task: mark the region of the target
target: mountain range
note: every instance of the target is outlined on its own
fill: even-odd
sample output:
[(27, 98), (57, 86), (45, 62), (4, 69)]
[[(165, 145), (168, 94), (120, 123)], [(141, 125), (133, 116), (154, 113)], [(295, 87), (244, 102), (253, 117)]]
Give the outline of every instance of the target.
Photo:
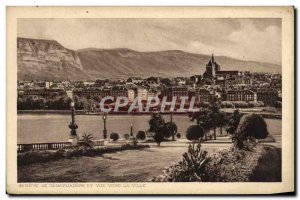
[[(177, 50), (160, 51), (152, 52), (140, 52), (125, 48), (109, 49), (102, 49), (90, 48), (78, 50), (71, 50), (63, 46), (55, 40), (45, 40), (25, 38), (17, 38), (17, 54), (18, 80), (93, 80), (107, 78), (111, 79), (126, 78), (133, 76), (144, 77), (155, 76), (164, 77), (187, 76), (198, 74), (203, 74), (211, 55), (196, 54)], [(235, 70), (265, 72), (281, 72), (281, 66), (276, 64), (262, 62), (248, 61), (236, 59), (224, 56), (215, 56), (215, 60), (220, 64), (222, 70)]]

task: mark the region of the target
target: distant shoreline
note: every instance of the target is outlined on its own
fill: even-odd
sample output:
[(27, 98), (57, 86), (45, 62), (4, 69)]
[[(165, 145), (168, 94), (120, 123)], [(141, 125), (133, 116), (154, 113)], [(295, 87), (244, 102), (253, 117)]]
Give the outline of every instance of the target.
[[(70, 115), (70, 110), (19, 110), (18, 109), (17, 114), (57, 114)], [(280, 119), (282, 118), (282, 114), (280, 113), (271, 113), (255, 111), (244, 111), (241, 109), (238, 110), (242, 111), (240, 112), (245, 114), (249, 113), (253, 113), (260, 114), (262, 117), (267, 118)], [(152, 113), (150, 112), (135, 112), (128, 114), (128, 112), (112, 112), (114, 113), (109, 113), (109, 115), (148, 115)], [(76, 110), (76, 115), (102, 115), (102, 113), (91, 113), (80, 110)], [(174, 115), (187, 115), (190, 114), (185, 112), (181, 113), (177, 112), (173, 112)], [(223, 111), (227, 113), (231, 113), (235, 110), (233, 109), (224, 109)], [(160, 114), (164, 115), (171, 114), (171, 112), (163, 112)]]

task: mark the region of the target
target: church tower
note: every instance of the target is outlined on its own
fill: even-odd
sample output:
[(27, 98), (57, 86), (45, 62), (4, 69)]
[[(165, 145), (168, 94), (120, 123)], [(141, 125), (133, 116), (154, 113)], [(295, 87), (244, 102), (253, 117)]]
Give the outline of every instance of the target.
[(211, 72), (212, 78), (214, 78), (216, 73), (216, 68), (214, 59), (214, 55), (212, 53), (211, 62)]
[(206, 70), (204, 74), (203, 75), (204, 78), (214, 79), (216, 75), (216, 72), (220, 71), (220, 65), (216, 64), (218, 63), (216, 61), (215, 63), (214, 54), (212, 54), (211, 58), (207, 64), (206, 65)]

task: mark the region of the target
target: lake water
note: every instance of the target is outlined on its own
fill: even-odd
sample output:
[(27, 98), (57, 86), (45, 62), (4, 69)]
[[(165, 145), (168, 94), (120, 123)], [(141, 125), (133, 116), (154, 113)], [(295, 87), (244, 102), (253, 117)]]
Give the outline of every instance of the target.
[[(17, 128), (18, 134), (18, 143), (26, 144), (27, 143), (37, 143), (60, 142), (68, 140), (69, 132), (68, 124), (70, 123), (71, 119), (70, 115), (54, 114), (18, 114)], [(149, 127), (150, 115), (109, 115), (107, 118), (107, 128), (108, 134), (112, 132), (118, 132), (121, 136), (126, 133), (130, 133), (130, 124), (133, 123), (133, 131), (135, 134), (140, 130), (146, 131)], [(92, 134), (95, 139), (99, 139), (102, 138), (103, 132), (103, 123), (102, 116), (92, 115), (77, 115), (75, 120), (79, 127), (76, 132), (81, 136), (85, 133)], [(276, 141), (281, 142), (282, 122), (280, 119), (265, 119), (268, 126), (269, 133), (272, 134)], [(190, 121), (187, 115), (173, 115), (173, 121), (177, 124), (178, 132), (184, 135), (189, 126), (196, 123)], [(167, 121), (171, 120), (169, 115), (163, 115), (163, 118)]]

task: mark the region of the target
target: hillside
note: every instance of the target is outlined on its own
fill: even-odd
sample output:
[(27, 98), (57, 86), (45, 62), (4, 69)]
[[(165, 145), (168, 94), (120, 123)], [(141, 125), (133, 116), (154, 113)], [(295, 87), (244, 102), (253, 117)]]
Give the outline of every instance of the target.
[[(126, 78), (130, 76), (139, 76), (143, 77), (154, 76), (168, 77), (175, 76), (190, 76), (194, 74), (202, 74), (205, 70), (205, 66), (211, 55), (194, 54), (176, 50), (152, 52), (140, 52), (128, 49), (96, 49), (92, 48), (75, 51), (65, 48), (57, 42), (52, 40), (41, 40), (18, 38), (18, 80), (28, 79), (53, 80), (94, 80), (98, 78)], [(222, 56), (216, 56), (215, 59), (221, 66), (221, 70), (246, 70), (262, 72), (281, 72), (281, 66), (274, 64), (239, 60)]]

